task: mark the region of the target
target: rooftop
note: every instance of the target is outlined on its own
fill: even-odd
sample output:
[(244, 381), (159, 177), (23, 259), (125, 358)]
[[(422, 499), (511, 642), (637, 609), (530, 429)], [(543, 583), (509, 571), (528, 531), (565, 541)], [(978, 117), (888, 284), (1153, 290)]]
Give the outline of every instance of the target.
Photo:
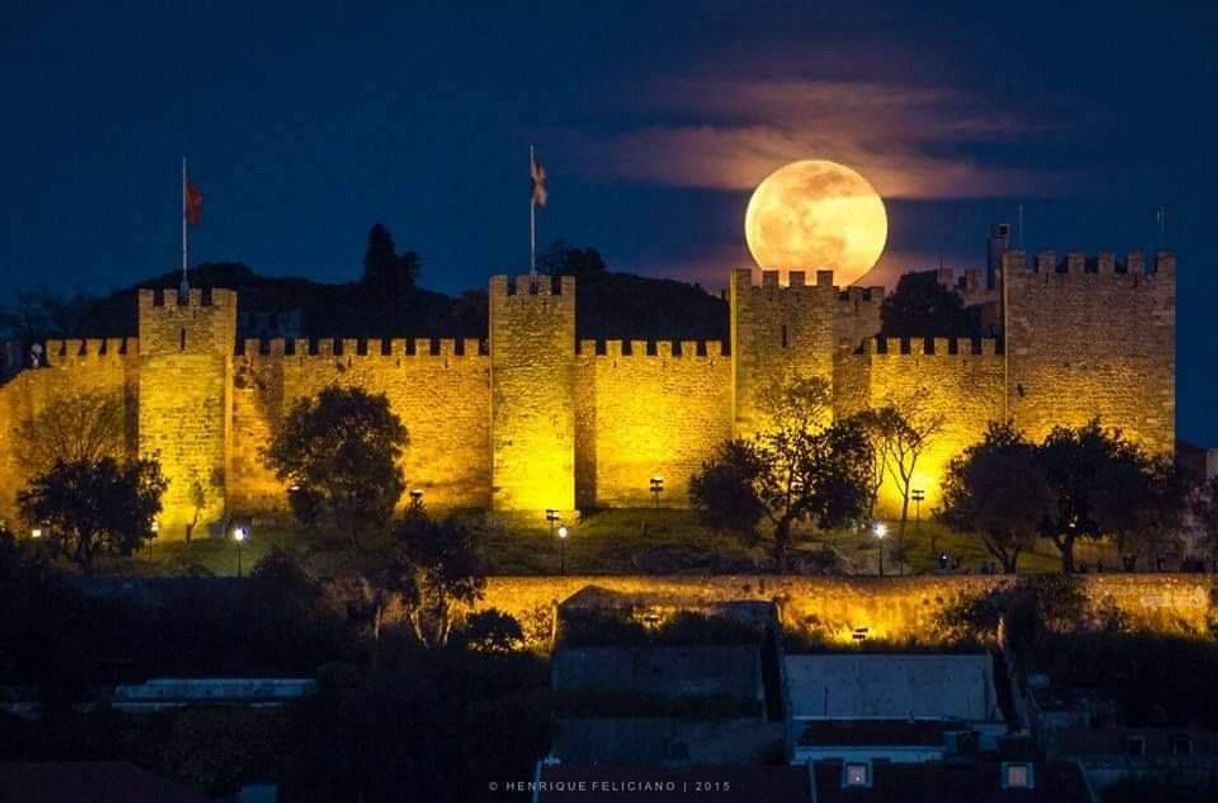
[(784, 659), (792, 716), (797, 719), (876, 719), (885, 720), (940, 719), (980, 722), (1001, 720), (993, 678), (991, 657), (985, 654), (815, 654), (811, 655), (789, 655)]

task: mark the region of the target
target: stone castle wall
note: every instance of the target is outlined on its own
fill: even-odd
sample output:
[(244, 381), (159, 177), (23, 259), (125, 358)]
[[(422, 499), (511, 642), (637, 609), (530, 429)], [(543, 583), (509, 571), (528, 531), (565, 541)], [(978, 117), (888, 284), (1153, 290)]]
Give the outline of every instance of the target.
[[(22, 371), (0, 385), (0, 419), (8, 435), (0, 445), (0, 515), (13, 516), (15, 494), (27, 478), (12, 431), (53, 399), (74, 389), (105, 387), (123, 395), (131, 451), (160, 457), (169, 482), (161, 533), (180, 538), (189, 522), (285, 508), (286, 491), (261, 464), (261, 452), (294, 402), (334, 383), (385, 394), (411, 434), (403, 462), (408, 484), (436, 508), (471, 507), (530, 510), (650, 504), (649, 479), (664, 478), (663, 505), (685, 505), (689, 477), (726, 437), (751, 435), (764, 423), (763, 392), (795, 375), (824, 377), (832, 387), (835, 416), (913, 396), (944, 417), (944, 427), (922, 459), (914, 485), (926, 491), (925, 514), (937, 504), (941, 471), (951, 457), (980, 437), (988, 423), (1008, 417), (1037, 440), (1056, 424), (1081, 424), (1097, 414), (1152, 450), (1171, 452), (1174, 435), (1175, 258), (1163, 253), (1150, 273), (1137, 254), (1118, 265), (1108, 254), (1091, 261), (1073, 253), (1062, 264), (1043, 254), (1031, 270), (1022, 252), (1007, 252), (1004, 267), (1005, 347), (1002, 341), (877, 341), (882, 290), (832, 287), (831, 272), (818, 272), (813, 286), (797, 271), (780, 287), (777, 272), (765, 271), (758, 286), (748, 270), (732, 273), (730, 343), (575, 342), (575, 279), (493, 277), (491, 282), (489, 346), (473, 341), (251, 341), (236, 345), (237, 295), (231, 291), (139, 292), (139, 341), (67, 341), (48, 343), (48, 368)], [(880, 511), (891, 514), (898, 500), (891, 485), (881, 490)]]
[(659, 505), (686, 506), (689, 478), (723, 441), (731, 437), (730, 360), (723, 355), (720, 342), (656, 343), (582, 340), (576, 362), (576, 473), (578, 507), (645, 506), (655, 502), (649, 491), (651, 477), (664, 479)]
[[(941, 429), (932, 439), (915, 467), (910, 487), (926, 491), (921, 512), (928, 513), (940, 503), (939, 480), (951, 459), (965, 448), (981, 439), (989, 422), (1004, 419), (1004, 364), (995, 339), (949, 341), (945, 338), (900, 340), (872, 338), (868, 340), (861, 353), (852, 355), (868, 375), (866, 404), (872, 408), (894, 403), (900, 409), (916, 403), (926, 413), (942, 417)], [(886, 482), (877, 501), (877, 510), (884, 515), (899, 516), (902, 499), (897, 483)]]
[[(296, 402), (313, 396), (327, 386), (356, 387), (387, 396), (392, 410), (408, 427), (409, 444), (404, 451), (402, 467), (409, 488), (423, 490), (425, 502), (443, 508), (489, 506), (491, 500), (489, 358), (477, 340), (365, 340), (246, 341), (236, 359), (234, 373), (233, 446), (230, 457), (229, 493), (232, 505), (239, 510), (286, 509), (284, 487), (262, 463), (261, 452)], [(402, 505), (409, 504), (409, 495), (403, 495)]]
[(37, 421), (48, 406), (57, 400), (70, 400), (81, 393), (106, 395), (121, 399), (125, 415), (124, 438), (127, 451), (131, 454), (137, 453), (139, 349), (138, 339), (50, 340), (45, 345), (44, 368), (19, 372), (0, 388), (0, 520), (13, 524), (17, 522), (16, 492), (24, 486), (30, 468), (24, 460), (26, 450), (21, 431), (24, 422)]
[[(635, 599), (640, 607), (672, 612), (734, 601), (777, 602), (784, 631), (793, 635), (813, 636), (849, 645), (856, 629), (866, 629), (868, 638), (895, 641), (932, 639), (936, 615), (958, 601), (989, 592), (1013, 580), (1003, 576), (946, 576), (890, 578), (864, 577), (719, 576), (709, 577), (635, 576), (573, 576), (565, 577), (489, 577), (484, 597), (473, 609), (499, 609), (519, 619), (537, 648), (552, 629), (555, 606), (589, 585)], [(1133, 629), (1176, 634), (1205, 635), (1215, 614), (1213, 580), (1203, 575), (1088, 575), (1078, 578), (1092, 608), (1114, 607), (1125, 613)]]
[(1175, 258), (1169, 254), (1158, 255), (1154, 272), (1148, 272), (1142, 254), (1130, 254), (1122, 264), (1109, 252), (1092, 259), (1073, 251), (1060, 263), (1052, 251), (1041, 252), (1030, 265), (1022, 252), (1006, 252), (1003, 271), (1006, 281), (1009, 410), (1017, 425), (1035, 440), (1043, 437), (1056, 425), (1079, 426), (1099, 414), (1107, 425), (1119, 426), (1127, 436), (1154, 451), (1170, 454), (1175, 446)]

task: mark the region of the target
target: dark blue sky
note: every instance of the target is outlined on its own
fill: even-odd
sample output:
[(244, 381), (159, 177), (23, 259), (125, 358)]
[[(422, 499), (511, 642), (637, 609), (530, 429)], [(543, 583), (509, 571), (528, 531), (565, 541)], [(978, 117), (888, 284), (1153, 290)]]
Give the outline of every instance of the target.
[(243, 260), (263, 272), (339, 280), (356, 277), (368, 225), (383, 220), (400, 243), (424, 255), (424, 284), (445, 291), (484, 285), (489, 274), (527, 269), (527, 147), (534, 141), (550, 173), (551, 205), (540, 215), (540, 235), (599, 247), (617, 269), (693, 279), (718, 290), (729, 267), (749, 263), (740, 226), (750, 187), (791, 158), (831, 158), (862, 171), (886, 197), (892, 231), (877, 279), (944, 261), (957, 268), (980, 264), (987, 224), (1011, 219), (1022, 202), (1029, 249), (1155, 249), (1155, 209), (1168, 205), (1168, 243), (1180, 256), (1180, 423), (1183, 436), (1218, 444), (1218, 384), (1210, 370), (1218, 347), (1218, 254), (1215, 144), (1218, 140), (1218, 11), (1212, 3), (989, 4), (911, 4), (714, 2), (366, 3), (358, 10), (331, 3), (195, 2), (11, 3), (0, 14), (0, 245), (1, 301), (18, 289), (42, 285), (97, 293), (175, 267), (180, 256), (178, 161), (185, 153), (205, 199), (204, 224), (191, 239), (196, 260)]

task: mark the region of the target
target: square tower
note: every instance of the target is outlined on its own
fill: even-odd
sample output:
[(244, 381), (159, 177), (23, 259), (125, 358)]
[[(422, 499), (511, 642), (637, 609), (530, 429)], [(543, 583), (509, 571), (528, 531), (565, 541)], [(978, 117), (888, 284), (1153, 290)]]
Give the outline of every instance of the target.
[(183, 297), (173, 288), (162, 291), (139, 290), (139, 398), (138, 439), (140, 456), (158, 458), (168, 483), (158, 527), (162, 538), (184, 538), (189, 527), (199, 536), (203, 528), (224, 516), (226, 501), (226, 472), (232, 426), (232, 371), (237, 319), (237, 294), (230, 289), (192, 290)]
[(543, 275), (533, 279), (523, 275), (510, 284), (507, 276), (492, 277), (489, 290), (491, 374), (492, 501), (495, 510), (573, 510), (575, 506), (575, 279), (569, 276), (553, 277)]

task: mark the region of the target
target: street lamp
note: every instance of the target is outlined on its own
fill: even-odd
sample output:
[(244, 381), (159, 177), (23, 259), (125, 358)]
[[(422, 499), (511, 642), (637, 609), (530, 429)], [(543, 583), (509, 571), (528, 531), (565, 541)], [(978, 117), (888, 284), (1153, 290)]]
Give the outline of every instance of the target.
[(31, 529), (30, 534), (32, 539), (40, 539), (43, 535), (43, 531), (41, 527), (36, 526)]
[(664, 479), (660, 476), (654, 476), (650, 478), (650, 491), (654, 499), (654, 505), (658, 510), (660, 496), (663, 490)]
[(417, 511), (422, 508), (422, 502), (424, 493), (422, 489), (418, 488), (415, 488), (409, 491), (410, 503), (410, 510)]
[(551, 537), (553, 536), (556, 523), (560, 521), (559, 511), (556, 509), (547, 509), (545, 513), (545, 519), (548, 524)]
[(559, 540), (560, 550), (560, 575), (565, 576), (565, 544), (569, 534), (568, 526), (560, 525), (557, 532)]
[(873, 526), (873, 534), (877, 540), (878, 560), (878, 572), (880, 577), (884, 577), (883, 560), (883, 541), (887, 534), (887, 526), (882, 522), (876, 522)]
[(248, 528), (243, 526), (237, 526), (233, 532), (233, 539), (236, 544), (237, 560), (237, 577), (242, 578), (242, 547), (249, 534)]
[(922, 489), (913, 489), (911, 492), (911, 499), (916, 503), (916, 523), (920, 523), (920, 505), (925, 497), (925, 491)]

